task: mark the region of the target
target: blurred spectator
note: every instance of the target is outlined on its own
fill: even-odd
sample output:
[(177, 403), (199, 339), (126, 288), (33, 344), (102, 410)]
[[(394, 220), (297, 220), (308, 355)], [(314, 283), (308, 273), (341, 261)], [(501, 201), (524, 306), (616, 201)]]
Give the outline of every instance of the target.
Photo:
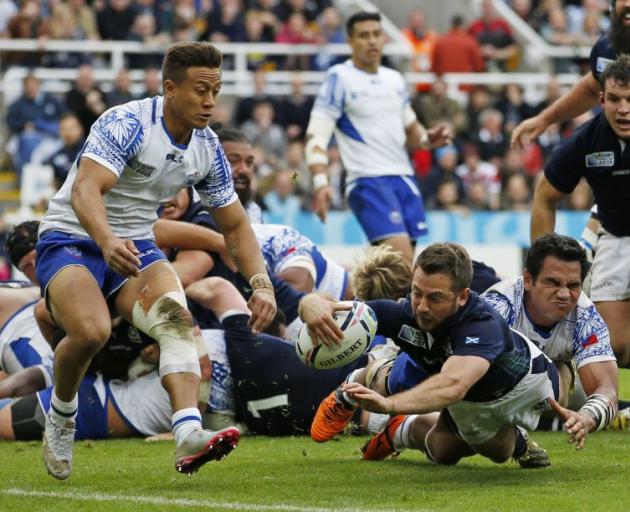
[(100, 34), (98, 30), (96, 14), (95, 9), (90, 6), (86, 5), (86, 0), (68, 0), (64, 3), (69, 6), (73, 13), (78, 27), (85, 36), (86, 39), (92, 40), (96, 40), (100, 39)]
[(607, 11), (609, 6), (607, 0), (582, 0), (580, 5), (566, 5), (566, 12), (569, 24), (569, 30), (573, 33), (580, 34), (584, 28), (588, 18), (590, 18), (589, 25), (593, 23), (596, 30), (601, 34), (607, 32), (610, 27), (610, 19), (604, 15)]
[(281, 23), (277, 16), (275, 11), (279, 0), (255, 0), (251, 8), (247, 11), (246, 15), (250, 12), (256, 12), (256, 14), (263, 26), (264, 37), (268, 40), (273, 41)]
[[(439, 37), (435, 44), (432, 68), (433, 72), (439, 75), (451, 72), (480, 72), (484, 70), (484, 64), (480, 46), (476, 40), (464, 31), (463, 26), (463, 19), (460, 15), (452, 18), (451, 26), (451, 30), (447, 33)], [(461, 86), (462, 90), (470, 90), (470, 86)]]
[(319, 14), (319, 8), (329, 7), (330, 3), (328, 0), (323, 0), (318, 3), (311, 0), (281, 0), (277, 6), (275, 12), (281, 22), (286, 23), (293, 12), (302, 14), (307, 22), (314, 22)]
[(537, 114), (549, 106), (562, 96), (562, 87), (560, 82), (556, 76), (554, 76), (547, 82), (546, 91), (546, 98), (534, 107), (534, 115)]
[(436, 206), (437, 196), (439, 186), (443, 181), (448, 180), (454, 182), (457, 192), (457, 199), (460, 203), (464, 200), (465, 192), (464, 185), (462, 179), (455, 173), (458, 162), (458, 152), (456, 146), (445, 146), (435, 150), (435, 165), (421, 182), (420, 189), (427, 208), (432, 208)]
[[(91, 126), (101, 112), (97, 113), (98, 108), (95, 109), (98, 97), (102, 99), (103, 108), (105, 105), (103, 92), (97, 86), (93, 76), (93, 70), (92, 66), (86, 64), (79, 67), (77, 76), (72, 88), (66, 95), (65, 101), (68, 108), (77, 115), (84, 129), (85, 133), (89, 133)], [(89, 93), (94, 91), (97, 93), (90, 95), (90, 106), (87, 101)]]
[[(137, 15), (134, 20), (129, 35), (129, 40), (143, 43), (149, 45), (159, 43), (165, 43), (169, 42), (162, 36), (157, 35), (156, 21), (154, 15), (148, 12), (144, 12)], [(141, 53), (134, 53), (128, 54), (127, 59), (129, 68), (134, 69), (140, 69), (154, 67), (161, 67), (163, 56), (162, 52), (151, 52), (145, 51)]]
[(528, 177), (521, 173), (509, 175), (502, 189), (501, 200), (501, 210), (528, 211), (531, 209), (532, 190), (530, 181)]
[(293, 172), (295, 176), (294, 183), (297, 189), (301, 191), (306, 191), (311, 189), (311, 180), (309, 171), (304, 159), (304, 143), (300, 140), (289, 141), (285, 154), (283, 167), (285, 167)]
[[(12, 39), (41, 39), (49, 36), (49, 24), (44, 18), (41, 12), (41, 6), (38, 0), (23, 0), (19, 10), (9, 21), (7, 27), (8, 36)], [(9, 64), (16, 64), (26, 67), (35, 67), (41, 64), (42, 52), (28, 52), (12, 51), (7, 53), (6, 60)]]
[[(316, 43), (315, 33), (308, 25), (305, 16), (300, 12), (292, 12), (286, 22), (281, 26), (280, 30), (276, 36), (276, 43), (295, 44), (312, 44)], [(281, 67), (287, 70), (310, 70), (310, 55), (289, 55), (283, 59)]]
[(244, 20), (242, 12), (243, 10), (240, 0), (220, 0), (210, 12), (207, 17), (207, 26), (206, 31), (201, 37), (201, 39), (216, 42), (238, 42), (245, 41), (245, 35)]
[(503, 116), (499, 110), (491, 108), (485, 110), (481, 113), (479, 118), (480, 124), (479, 130), (475, 136), (475, 140), (482, 160), (486, 160), (495, 164), (500, 162), (505, 152), (509, 146), (509, 140), (503, 129)]
[(523, 88), (520, 85), (514, 84), (507, 84), (504, 89), (501, 97), (495, 107), (503, 114), (503, 128), (506, 133), (511, 133), (514, 128), (522, 121), (534, 115), (534, 108), (525, 101)]
[(130, 92), (131, 80), (128, 69), (124, 68), (117, 73), (114, 83), (113, 89), (105, 95), (107, 108), (118, 105), (124, 104), (137, 98)]
[(254, 108), (251, 120), (247, 121), (240, 127), (246, 137), (253, 145), (262, 146), (268, 157), (272, 157), (277, 160), (284, 157), (287, 142), (285, 133), (279, 124), (274, 123), (275, 110), (272, 104), (266, 101), (257, 104)]
[(131, 28), (135, 18), (138, 13), (138, 8), (132, 0), (108, 0), (102, 10), (97, 12), (97, 23), (99, 32), (103, 40), (115, 40), (124, 41), (129, 39)]
[(13, 0), (0, 0), (0, 37), (10, 37), (8, 30), (8, 26), (9, 22), (18, 12), (18, 8)]
[[(412, 71), (421, 73), (430, 72), (432, 68), (432, 62), (435, 44), (438, 38), (438, 33), (426, 27), (426, 17), (424, 11), (418, 9), (414, 9), (407, 14), (407, 26), (402, 29), (402, 33), (412, 46), (413, 54), (411, 65)], [(417, 84), (417, 91), (427, 91), (429, 88), (428, 84)]]
[(234, 125), (239, 126), (252, 118), (254, 107), (259, 103), (264, 102), (268, 102), (272, 104), (276, 113), (279, 109), (276, 100), (265, 92), (266, 84), (266, 72), (262, 70), (257, 70), (253, 76), (254, 91), (252, 95), (242, 98), (240, 98), (235, 109)]
[(143, 82), (144, 87), (144, 91), (138, 96), (143, 97), (152, 97), (163, 94), (162, 93), (161, 70), (158, 68), (150, 68), (145, 70), (145, 74)]
[[(481, 160), (479, 150), (476, 146), (470, 144), (465, 146), (463, 151), (464, 157), (464, 162), (456, 168), (456, 173), (463, 181), (467, 196), (470, 198), (470, 190), (475, 183), (480, 183), (487, 192), (487, 198), (488, 206), (493, 210), (498, 208), (499, 204), (501, 185), (497, 167), (491, 163)], [(476, 195), (473, 195), (473, 199), (477, 199)]]
[(290, 95), (286, 96), (279, 106), (279, 124), (285, 128), (287, 136), (289, 140), (298, 139), (303, 139), (305, 134), (314, 100), (313, 96), (307, 96), (304, 92), (304, 81), (299, 73), (294, 73), (291, 80), (291, 91)]
[[(316, 34), (316, 42), (321, 45), (345, 43), (345, 36), (341, 14), (336, 7), (332, 6), (323, 10), (317, 21), (318, 31)], [(345, 58), (345, 56), (329, 54), (323, 47), (313, 59), (312, 69), (324, 71), (333, 65), (342, 62)]]
[(506, 21), (496, 16), (494, 10), (491, 0), (481, 0), (481, 15), (469, 25), (468, 31), (471, 36), (475, 37), (481, 46), (482, 53), (486, 61), (486, 65), (489, 70), (514, 70), (518, 63), (519, 49), (512, 35), (510, 27)]
[(457, 183), (452, 179), (446, 176), (438, 185), (434, 207), (437, 210), (443, 210), (466, 215), (469, 213), (469, 209), (462, 204), (458, 194), (458, 190)]
[(480, 124), (479, 117), (482, 111), (492, 106), (492, 97), (487, 87), (483, 85), (480, 85), (473, 88), (470, 93), (467, 108), (467, 117), (469, 125), (469, 133), (474, 134), (480, 130)]
[(301, 209), (301, 200), (296, 194), (292, 171), (284, 169), (276, 172), (274, 178), (273, 189), (263, 196), (263, 200), (269, 212), (275, 214), (291, 217), (296, 215)]
[[(87, 36), (79, 24), (75, 13), (69, 5), (64, 3), (57, 3), (52, 8), (52, 13), (49, 24), (50, 28), (50, 38), (55, 39), (73, 40), (77, 41), (86, 40)], [(55, 51), (44, 54), (43, 62), (47, 67), (68, 68), (76, 68), (83, 64), (91, 63), (91, 54), (83, 52)]]
[(538, 31), (540, 27), (540, 19), (535, 14), (533, 8), (532, 0), (512, 0), (511, 3), (512, 8), (520, 18), (524, 20), (529, 26)]
[(55, 183), (57, 189), (61, 187), (64, 182), (71, 167), (82, 148), (85, 141), (85, 136), (83, 128), (78, 118), (72, 113), (65, 113), (61, 118), (59, 124), (59, 137), (64, 145), (44, 163), (53, 167)]
[[(275, 41), (275, 31), (267, 31), (263, 20), (263, 16), (260, 11), (250, 10), (245, 14), (244, 23), (245, 37), (244, 41), (250, 43), (269, 43)], [(268, 56), (264, 53), (255, 53), (251, 52), (247, 54), (247, 65), (249, 70), (262, 70), (267, 71), (276, 68), (276, 62), (273, 56)]]
[(426, 127), (432, 127), (444, 120), (448, 120), (453, 127), (456, 134), (465, 132), (468, 128), (468, 121), (465, 109), (455, 100), (447, 96), (447, 86), (443, 79), (439, 78), (432, 85), (429, 93), (423, 94), (417, 94), (412, 100), (412, 107), (421, 123)]
[(496, 206), (492, 205), (492, 200), (483, 180), (477, 179), (471, 182), (467, 188), (466, 193), (466, 197), (463, 205), (472, 210), (479, 211), (485, 211), (497, 209), (499, 206), (498, 201)]
[(56, 138), (59, 120), (63, 111), (63, 105), (52, 95), (41, 91), (41, 81), (33, 75), (27, 75), (23, 81), (23, 93), (16, 101), (9, 106), (6, 120), (9, 128), (16, 137), (16, 145), (14, 153), (14, 163), (19, 173), (24, 164), (30, 162), (34, 150), (47, 138)]

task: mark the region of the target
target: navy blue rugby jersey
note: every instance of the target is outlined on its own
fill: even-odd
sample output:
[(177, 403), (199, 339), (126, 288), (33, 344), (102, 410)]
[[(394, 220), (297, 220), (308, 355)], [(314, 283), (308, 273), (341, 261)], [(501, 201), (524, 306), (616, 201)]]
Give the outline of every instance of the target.
[(611, 62), (615, 61), (618, 57), (607, 35), (604, 35), (595, 43), (591, 51), (590, 58), (590, 68), (594, 77), (599, 81), (600, 75)]
[(627, 144), (622, 152), (622, 143), (610, 126), (603, 112), (580, 127), (567, 139), (560, 144), (553, 153), (545, 168), (545, 177), (558, 191), (569, 194), (575, 188), (581, 177), (585, 178), (592, 189), (598, 209), (599, 220), (606, 230), (616, 236), (630, 236), (630, 149)]
[(467, 393), (464, 400), (483, 402), (493, 400), (506, 394), (520, 381), (530, 368), (530, 352), (526, 342), (522, 337), (510, 330), (504, 319), (487, 303), (471, 290), (468, 302), (435, 330), (427, 332), (419, 328), (408, 299), (398, 302), (386, 300), (367, 301), (378, 317), (378, 333), (390, 338), (403, 350), (407, 353), (431, 375), (439, 373), (446, 360), (452, 355), (483, 357), (491, 363), (488, 371)]

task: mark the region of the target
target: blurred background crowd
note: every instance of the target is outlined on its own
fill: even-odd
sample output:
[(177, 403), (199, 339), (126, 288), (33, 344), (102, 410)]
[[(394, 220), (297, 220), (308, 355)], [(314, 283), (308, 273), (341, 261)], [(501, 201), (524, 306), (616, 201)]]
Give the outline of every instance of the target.
[[(148, 44), (146, 53), (127, 55), (125, 65), (110, 84), (95, 79), (95, 71), (109, 64), (107, 55), (66, 51), (53, 52), (11, 51), (2, 53), (3, 71), (13, 67), (78, 69), (71, 88), (63, 94), (45, 93), (41, 78), (29, 72), (23, 80), (21, 95), (4, 105), (6, 138), (3, 142), (2, 171), (19, 176), (26, 164), (49, 165), (54, 171), (54, 186), (60, 187), (94, 120), (109, 107), (137, 98), (161, 94), (159, 45), (188, 40), (240, 43), (329, 44), (345, 42), (344, 18), (333, 0), (15, 0), (0, 0), (0, 37), (10, 39), (91, 41), (96, 40), (137, 41)], [(536, 181), (547, 158), (557, 144), (593, 114), (549, 129), (538, 141), (524, 150), (509, 148), (510, 133), (519, 122), (537, 113), (565, 92), (558, 78), (550, 79), (541, 98), (528, 102), (522, 84), (460, 86), (454, 97), (440, 76), (451, 72), (516, 72), (524, 53), (507, 22), (497, 14), (490, 0), (479, 0), (477, 8), (453, 15), (446, 30), (435, 30), (423, 9), (408, 10), (405, 23), (398, 28), (414, 50), (407, 71), (436, 73), (438, 80), (410, 85), (411, 103), (420, 121), (427, 127), (448, 123), (456, 135), (453, 145), (433, 151), (418, 151), (410, 155), (427, 208), (465, 213), (480, 210), (529, 210)], [(303, 72), (324, 70), (348, 57), (321, 52), (314, 55), (268, 55), (264, 53), (247, 53), (247, 67), (253, 78), (254, 94), (225, 101), (216, 109), (214, 121), (239, 127), (255, 147), (257, 199), (263, 210), (289, 212), (311, 209), (310, 177), (304, 161), (304, 135), (314, 98), (305, 92)], [(505, 0), (515, 13), (551, 45), (590, 46), (609, 28), (607, 0)], [(333, 144), (330, 149), (330, 175), (336, 190), (333, 209), (345, 210), (343, 165)], [(278, 70), (293, 72), (289, 95), (270, 94), (267, 73)], [(554, 59), (555, 73), (585, 73), (588, 69), (587, 58)], [(565, 209), (586, 210), (592, 203), (589, 187), (580, 185), (564, 205)], [(130, 74), (134, 70), (144, 70), (142, 87), (133, 89)], [(224, 69), (230, 70), (235, 64), (227, 57)], [(384, 65), (397, 66), (397, 61), (385, 58)], [(0, 202), (0, 213), (8, 204)]]

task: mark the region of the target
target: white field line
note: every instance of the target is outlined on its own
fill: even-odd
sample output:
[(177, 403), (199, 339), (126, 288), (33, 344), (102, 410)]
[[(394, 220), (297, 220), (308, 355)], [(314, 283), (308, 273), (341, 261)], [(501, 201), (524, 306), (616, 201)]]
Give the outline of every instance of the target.
[(89, 502), (117, 502), (185, 507), (198, 507), (212, 509), (222, 509), (250, 511), (311, 512), (394, 512), (398, 509), (372, 509), (304, 507), (278, 504), (263, 505), (234, 502), (222, 502), (211, 500), (201, 500), (177, 498), (169, 498), (150, 496), (135, 496), (93, 493), (88, 494), (50, 491), (40, 491), (15, 488), (0, 489), (0, 495), (32, 497), (41, 497)]

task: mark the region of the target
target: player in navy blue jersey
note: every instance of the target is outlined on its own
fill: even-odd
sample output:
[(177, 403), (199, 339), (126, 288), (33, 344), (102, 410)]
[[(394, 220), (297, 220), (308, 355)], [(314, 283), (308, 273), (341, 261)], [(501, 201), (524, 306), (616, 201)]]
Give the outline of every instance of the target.
[[(512, 330), (498, 313), (469, 288), (472, 278), (472, 262), (463, 247), (453, 243), (432, 244), (420, 254), (415, 264), (410, 298), (402, 301), (368, 301), (379, 321), (377, 332), (392, 339), (402, 351), (393, 363), (353, 372), (336, 395), (332, 395), (321, 404), (311, 429), (312, 438), (322, 441), (335, 435), (341, 408), (351, 412), (358, 404), (370, 411), (394, 416), (402, 414), (423, 414), (440, 411), (439, 415), (428, 419), (422, 442), (425, 452), (432, 461), (452, 465), (463, 457), (479, 453), (498, 463), (513, 457), (524, 467), (544, 467), (551, 464), (546, 452), (530, 440), (525, 429), (535, 428), (542, 412), (548, 408), (549, 399), (558, 397), (558, 377), (551, 361), (529, 340)], [(330, 344), (337, 340), (324, 322), (327, 312), (309, 296), (301, 301), (300, 312), (311, 329), (311, 336)]]
[(601, 227), (598, 232), (597, 248), (592, 268), (590, 296), (609, 328), (612, 346), (620, 367), (628, 367), (630, 362), (630, 275), (625, 255), (630, 247), (630, 158), (626, 145), (630, 139), (630, 58), (624, 56), (609, 65), (600, 77), (602, 89), (601, 100), (603, 112), (581, 127), (557, 148), (545, 168), (545, 173), (535, 190), (531, 221), (531, 236), (533, 240), (553, 231), (555, 227), (555, 213), (560, 201), (575, 188), (581, 178), (585, 178), (593, 190)]
[(601, 74), (608, 64), (616, 60), (619, 55), (630, 54), (630, 0), (611, 0), (611, 26), (609, 32), (598, 40), (592, 48), (590, 56), (590, 72), (585, 75), (573, 86), (569, 92), (557, 100), (535, 116), (520, 123), (513, 131), (511, 139), (513, 146), (517, 145), (522, 147), (533, 141), (543, 133), (551, 124), (564, 122), (578, 116), (597, 105), (600, 92), (599, 79)]

